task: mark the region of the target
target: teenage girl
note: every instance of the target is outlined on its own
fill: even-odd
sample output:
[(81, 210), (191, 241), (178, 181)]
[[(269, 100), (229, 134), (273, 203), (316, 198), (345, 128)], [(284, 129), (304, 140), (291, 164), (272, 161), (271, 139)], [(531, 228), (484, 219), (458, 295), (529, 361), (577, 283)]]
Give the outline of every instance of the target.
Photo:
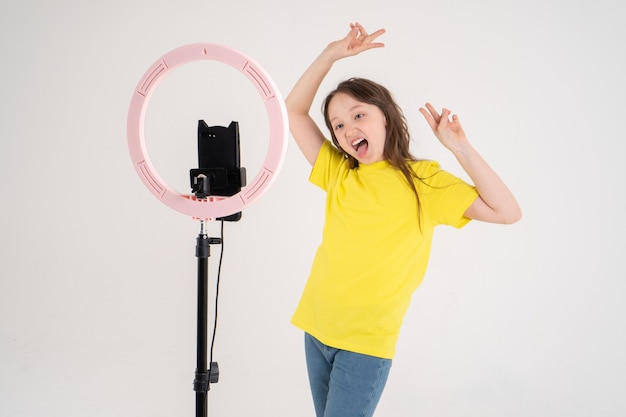
[(332, 140), (328, 141), (308, 113), (323, 79), (337, 60), (385, 45), (374, 41), (385, 32), (382, 28), (370, 34), (356, 22), (345, 38), (330, 43), (302, 75), (286, 99), (291, 132), (303, 154), (312, 166), (310, 181), (325, 190), (327, 194), (322, 242), (316, 254), (308, 281), (291, 322), (304, 331), (307, 368), (317, 417), (355, 417), (372, 416), (386, 383), (402, 321), (412, 295), (424, 276), (435, 226), (445, 224), (460, 228), (472, 219), (495, 223), (513, 223), (520, 219), (521, 211), (512, 193), (470, 144), (457, 116), (445, 108), (440, 112), (429, 104), (420, 110), (439, 141), (454, 155), (473, 183), (469, 184), (442, 170), (436, 162), (416, 159), (409, 151), (410, 140), (405, 117), (386, 88), (369, 80), (355, 78), (342, 82), (323, 102), (323, 115)]

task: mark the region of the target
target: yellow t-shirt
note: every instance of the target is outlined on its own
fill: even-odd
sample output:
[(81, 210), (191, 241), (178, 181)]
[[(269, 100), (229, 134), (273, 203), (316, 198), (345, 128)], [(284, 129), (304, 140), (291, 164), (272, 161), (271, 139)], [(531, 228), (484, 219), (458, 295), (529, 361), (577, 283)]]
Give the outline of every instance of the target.
[(478, 195), (475, 188), (443, 170), (434, 161), (420, 161), (412, 163), (413, 169), (426, 183), (415, 181), (421, 203), (421, 229), (418, 220), (417, 202), (402, 173), (385, 161), (364, 165), (351, 170), (341, 154), (327, 141), (320, 150), (309, 180), (327, 192), (325, 224), (321, 244), (316, 253), (311, 272), (299, 304), (292, 318), (292, 323), (327, 345), (341, 349), (383, 358), (393, 358), (401, 325), (413, 293), (423, 279), (428, 261), (434, 228), (441, 223), (460, 228), (470, 220), (462, 215)]

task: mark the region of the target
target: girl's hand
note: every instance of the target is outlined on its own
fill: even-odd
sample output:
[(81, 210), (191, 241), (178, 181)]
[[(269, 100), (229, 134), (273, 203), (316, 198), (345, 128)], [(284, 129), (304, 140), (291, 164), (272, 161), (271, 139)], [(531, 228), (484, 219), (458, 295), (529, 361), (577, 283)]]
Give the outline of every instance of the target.
[(441, 115), (437, 111), (430, 103), (426, 103), (426, 109), (420, 108), (419, 110), (423, 115), (436, 136), (443, 145), (452, 152), (459, 149), (459, 147), (467, 143), (467, 138), (457, 115), (453, 115), (450, 119), (451, 111), (445, 108), (443, 109)]
[(377, 42), (373, 42), (376, 38), (385, 33), (385, 29), (380, 29), (369, 35), (363, 26), (358, 23), (350, 24), (351, 29), (345, 38), (329, 43), (324, 52), (333, 62), (349, 56), (353, 56), (370, 49), (384, 47), (384, 43)]

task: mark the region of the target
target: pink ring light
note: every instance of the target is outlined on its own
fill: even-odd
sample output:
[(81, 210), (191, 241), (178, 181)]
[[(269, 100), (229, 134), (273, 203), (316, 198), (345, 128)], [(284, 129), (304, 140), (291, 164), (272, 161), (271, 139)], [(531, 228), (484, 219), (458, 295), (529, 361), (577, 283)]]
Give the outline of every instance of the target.
[[(285, 105), (276, 86), (262, 68), (250, 58), (238, 51), (221, 45), (205, 43), (187, 45), (171, 51), (155, 62), (146, 72), (138, 84), (132, 97), (127, 122), (127, 130), (128, 144), (132, 161), (139, 176), (147, 188), (166, 205), (173, 209), (198, 219), (213, 219), (230, 215), (239, 212), (246, 206), (256, 201), (270, 187), (281, 168), (286, 154), (288, 134), (288, 120)], [(176, 192), (163, 181), (155, 170), (150, 160), (145, 146), (144, 125), (147, 105), (154, 90), (160, 81), (171, 71), (181, 65), (198, 60), (215, 60), (225, 63), (242, 72), (256, 87), (264, 102), (269, 120), (270, 134), (269, 147), (262, 167), (256, 176), (241, 192), (229, 197), (212, 197), (200, 200), (193, 195), (183, 195)]]

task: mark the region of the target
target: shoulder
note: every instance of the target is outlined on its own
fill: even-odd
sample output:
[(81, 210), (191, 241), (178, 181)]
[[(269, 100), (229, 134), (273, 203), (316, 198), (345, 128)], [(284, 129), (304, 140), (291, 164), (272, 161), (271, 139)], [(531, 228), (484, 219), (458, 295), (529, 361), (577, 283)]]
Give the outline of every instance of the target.
[(467, 184), (461, 178), (441, 168), (440, 164), (436, 161), (430, 160), (420, 160), (411, 162), (412, 168), (418, 178), (418, 183), (431, 187), (446, 187), (458, 184)]
[(347, 161), (343, 154), (340, 150), (335, 147), (331, 141), (326, 139), (323, 143), (317, 156), (314, 166), (319, 165), (347, 165)]
[(320, 149), (313, 166), (309, 179), (313, 183), (326, 190), (328, 184), (336, 180), (341, 177), (341, 172), (349, 169), (348, 164), (342, 153), (328, 140), (325, 140)]
[(416, 161), (411, 161), (410, 163), (411, 167), (417, 176), (421, 178), (429, 177), (436, 174), (441, 171), (442, 171), (440, 165), (437, 161), (429, 160), (418, 160)]

